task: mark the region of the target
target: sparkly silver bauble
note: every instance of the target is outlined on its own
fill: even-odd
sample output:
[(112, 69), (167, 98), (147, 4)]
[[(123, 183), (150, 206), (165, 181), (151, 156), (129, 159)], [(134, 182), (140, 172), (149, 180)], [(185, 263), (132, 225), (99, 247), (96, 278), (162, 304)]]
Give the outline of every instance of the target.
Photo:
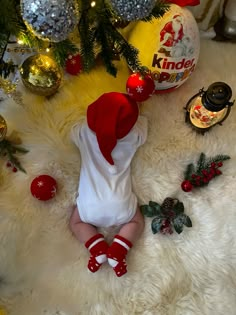
[(48, 40), (54, 42), (59, 42), (65, 40), (68, 36), (74, 29), (78, 21), (79, 16), (79, 12), (76, 0), (36, 0), (34, 1), (30, 0), (21, 0), (21, 7), (22, 17), (24, 21), (27, 26), (34, 34), (34, 35), (43, 40)]
[(110, 0), (113, 8), (116, 12), (122, 19), (127, 21), (138, 20), (142, 19), (150, 15), (156, 3), (156, 0)]

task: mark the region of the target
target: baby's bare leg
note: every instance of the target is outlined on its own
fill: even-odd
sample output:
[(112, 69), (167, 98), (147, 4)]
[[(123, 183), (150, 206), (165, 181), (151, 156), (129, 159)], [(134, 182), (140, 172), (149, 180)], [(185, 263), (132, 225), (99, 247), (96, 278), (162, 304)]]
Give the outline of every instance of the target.
[(86, 223), (82, 221), (79, 215), (78, 208), (76, 207), (73, 212), (70, 219), (69, 225), (72, 232), (79, 241), (82, 242), (89, 251), (91, 255), (88, 262), (88, 269), (92, 272), (96, 272), (100, 267), (107, 259), (106, 253), (108, 248), (108, 244), (106, 243), (102, 234), (98, 233), (97, 229), (93, 225)]
[(126, 263), (126, 256), (129, 250), (137, 240), (140, 236), (143, 231), (144, 227), (144, 219), (139, 208), (138, 207), (136, 213), (131, 221), (122, 226), (118, 234), (114, 238), (113, 242), (109, 248), (107, 252), (108, 262), (112, 267), (118, 277), (122, 276), (127, 272)]
[(70, 218), (69, 225), (70, 229), (75, 236), (80, 242), (84, 243), (86, 242), (98, 233), (96, 228), (92, 225), (87, 223), (84, 223), (81, 219), (79, 215), (78, 209), (76, 206)]
[(141, 235), (144, 229), (144, 218), (141, 212), (139, 207), (138, 207), (135, 215), (130, 222), (129, 222), (122, 226), (118, 234), (119, 235), (130, 241), (132, 244), (138, 240), (138, 239)]

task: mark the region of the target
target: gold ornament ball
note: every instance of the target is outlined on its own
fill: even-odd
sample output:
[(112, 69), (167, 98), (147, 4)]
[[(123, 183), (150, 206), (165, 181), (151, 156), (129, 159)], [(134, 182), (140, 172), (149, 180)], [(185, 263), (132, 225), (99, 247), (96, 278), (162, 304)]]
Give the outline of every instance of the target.
[(7, 125), (5, 120), (0, 114), (0, 141), (4, 140), (7, 132)]
[(24, 61), (20, 68), (20, 73), (23, 84), (32, 92), (39, 95), (46, 96), (50, 96), (54, 94), (58, 89), (61, 83), (62, 77), (62, 73), (60, 68), (54, 60), (46, 55), (41, 54), (37, 54), (29, 57)]
[(5, 308), (4, 308), (0, 306), (0, 315), (7, 315), (8, 314)]

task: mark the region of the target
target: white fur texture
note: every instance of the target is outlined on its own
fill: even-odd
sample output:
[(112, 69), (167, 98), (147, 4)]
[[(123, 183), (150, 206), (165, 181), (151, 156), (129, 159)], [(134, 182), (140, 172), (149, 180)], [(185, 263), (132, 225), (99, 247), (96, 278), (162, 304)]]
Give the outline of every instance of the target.
[[(236, 88), (236, 44), (207, 41), (202, 41), (200, 57), (197, 68), (190, 79), (174, 92), (163, 95), (155, 95), (147, 101), (143, 107), (143, 114), (147, 116), (149, 121), (149, 134), (146, 144), (138, 150), (132, 164), (132, 172), (134, 188), (141, 204), (146, 204), (151, 200), (160, 203), (167, 197), (177, 197), (185, 204), (185, 212), (192, 218), (193, 228), (185, 228), (181, 235), (175, 233), (170, 236), (153, 235), (151, 231), (151, 219), (146, 218), (145, 230), (141, 238), (129, 252), (127, 261), (129, 273), (118, 279), (110, 266), (106, 264), (95, 275), (87, 271), (88, 252), (71, 234), (68, 227), (68, 221), (75, 198), (79, 174), (80, 158), (78, 150), (71, 144), (68, 137), (70, 128), (77, 119), (84, 119), (86, 106), (104, 92), (112, 91), (124, 91), (128, 72), (121, 68), (117, 80), (102, 71), (73, 78), (66, 77), (60, 90), (56, 95), (45, 101), (43, 97), (32, 95), (22, 87), (24, 94), (24, 109), (10, 100), (1, 106), (0, 111), (8, 122), (9, 130), (18, 130), (23, 141), (23, 146), (29, 149), (29, 153), (19, 156), (22, 164), (27, 171), (26, 175), (20, 172), (13, 173), (4, 166), (5, 162), (1, 158), (0, 193), (0, 303), (6, 306), (10, 315), (206, 315), (235, 315), (236, 311), (236, 132), (236, 109), (234, 104), (231, 114), (222, 126), (217, 126), (203, 136), (196, 133), (184, 122), (184, 107), (188, 99), (203, 87), (207, 88), (213, 82), (224, 81), (232, 87), (234, 99)], [(201, 151), (210, 157), (220, 154), (227, 154), (231, 156), (230, 160), (225, 162), (222, 168), (223, 175), (212, 180), (208, 186), (185, 194), (180, 187), (186, 166), (191, 162), (196, 162)], [(55, 198), (47, 202), (40, 202), (32, 197), (29, 189), (32, 179), (38, 175), (46, 173), (54, 177), (58, 184), (58, 192)], [(102, 231), (110, 239), (113, 231)]]

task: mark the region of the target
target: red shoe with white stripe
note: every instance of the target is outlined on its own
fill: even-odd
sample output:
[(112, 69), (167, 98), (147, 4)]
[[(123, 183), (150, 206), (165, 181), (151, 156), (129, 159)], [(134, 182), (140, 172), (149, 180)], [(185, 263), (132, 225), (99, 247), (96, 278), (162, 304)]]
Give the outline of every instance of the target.
[(127, 267), (125, 258), (129, 250), (132, 246), (132, 243), (123, 237), (117, 234), (114, 238), (113, 242), (107, 251), (107, 256), (109, 265), (112, 267), (118, 277), (120, 277), (127, 273)]
[(105, 242), (104, 237), (102, 234), (96, 234), (96, 235), (89, 239), (85, 244), (85, 246), (89, 251), (91, 255), (88, 264), (88, 268), (91, 272), (95, 273), (94, 272), (98, 271), (102, 264), (107, 261), (107, 255), (106, 255), (108, 247), (108, 244)]

